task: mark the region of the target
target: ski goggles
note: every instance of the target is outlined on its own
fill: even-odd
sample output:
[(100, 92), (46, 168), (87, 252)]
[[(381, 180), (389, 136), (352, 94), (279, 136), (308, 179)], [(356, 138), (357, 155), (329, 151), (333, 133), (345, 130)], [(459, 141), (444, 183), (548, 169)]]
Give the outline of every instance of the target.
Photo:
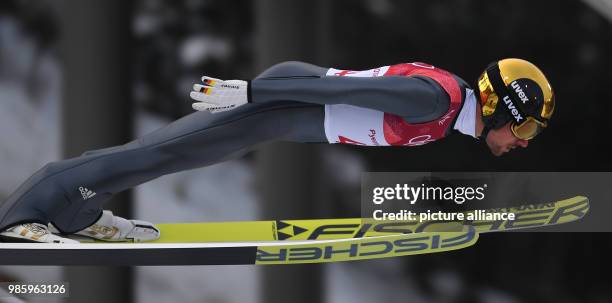
[(518, 139), (527, 140), (533, 139), (536, 136), (547, 126), (545, 122), (542, 122), (532, 117), (527, 117), (524, 122), (519, 124), (515, 123), (512, 123), (510, 128), (514, 136), (518, 138)]

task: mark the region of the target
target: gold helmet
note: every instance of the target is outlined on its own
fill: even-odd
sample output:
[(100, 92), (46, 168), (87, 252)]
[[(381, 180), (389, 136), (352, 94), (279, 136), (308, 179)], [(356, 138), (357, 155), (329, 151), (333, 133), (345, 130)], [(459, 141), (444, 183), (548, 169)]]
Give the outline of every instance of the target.
[(499, 128), (512, 120), (511, 129), (516, 138), (527, 140), (532, 139), (545, 128), (554, 111), (555, 104), (554, 93), (550, 84), (543, 73), (533, 64), (525, 60), (510, 58), (491, 63), (478, 79), (478, 84), (483, 120), (485, 127), (481, 135), (485, 139), (489, 130)]

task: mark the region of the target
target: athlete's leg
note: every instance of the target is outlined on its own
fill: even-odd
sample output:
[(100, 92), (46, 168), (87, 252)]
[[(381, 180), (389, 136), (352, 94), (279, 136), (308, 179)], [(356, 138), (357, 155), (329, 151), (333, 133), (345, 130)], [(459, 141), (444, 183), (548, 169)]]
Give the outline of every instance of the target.
[[(212, 115), (205, 113), (194, 113), (142, 138), (121, 146), (87, 152), (80, 157), (48, 164), (30, 178), (0, 206), (0, 231), (20, 223), (52, 223), (63, 232), (70, 233), (78, 231), (94, 223), (102, 212), (102, 205), (114, 194), (165, 174), (214, 164), (240, 155), (260, 143), (273, 140), (286, 140), (300, 142), (326, 142), (323, 126), (324, 115), (323, 106), (283, 102), (278, 104), (256, 105), (250, 104), (229, 112)], [(259, 77), (323, 75), (326, 70), (310, 64), (298, 62), (285, 62), (276, 65), (263, 72)]]
[[(194, 113), (174, 122), (163, 128), (139, 139), (122, 146), (87, 153), (80, 157), (48, 164), (27, 181), (0, 206), (0, 230), (21, 223), (53, 223), (61, 232), (72, 233), (85, 228), (94, 223), (101, 214), (102, 206), (112, 195), (165, 174), (215, 164), (238, 156), (260, 143), (275, 140), (283, 140), (301, 142), (326, 142), (323, 128), (324, 112), (322, 106), (284, 102), (265, 106), (249, 104), (233, 111), (213, 115), (201, 112)], [(90, 189), (95, 195), (87, 194)]]

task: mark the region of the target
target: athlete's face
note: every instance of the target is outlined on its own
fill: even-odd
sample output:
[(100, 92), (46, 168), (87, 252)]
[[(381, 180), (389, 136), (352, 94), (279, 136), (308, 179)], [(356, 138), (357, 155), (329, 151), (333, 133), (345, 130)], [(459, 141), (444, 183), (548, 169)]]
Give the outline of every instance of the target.
[(486, 142), (492, 153), (496, 156), (500, 156), (505, 153), (517, 147), (521, 147), (525, 148), (528, 146), (528, 142), (529, 141), (517, 138), (512, 132), (510, 128), (511, 123), (510, 122), (500, 128), (491, 130), (487, 136)]

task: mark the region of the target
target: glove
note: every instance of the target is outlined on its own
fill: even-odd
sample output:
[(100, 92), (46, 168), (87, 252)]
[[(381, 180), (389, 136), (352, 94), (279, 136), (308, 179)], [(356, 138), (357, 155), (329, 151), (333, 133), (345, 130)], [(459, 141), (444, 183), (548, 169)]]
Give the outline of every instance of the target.
[(248, 82), (241, 80), (228, 80), (226, 81), (205, 76), (202, 79), (203, 84), (194, 84), (193, 90), (190, 94), (191, 98), (198, 102), (193, 103), (192, 108), (199, 111), (208, 111), (212, 113), (217, 113), (231, 110), (248, 103)]

